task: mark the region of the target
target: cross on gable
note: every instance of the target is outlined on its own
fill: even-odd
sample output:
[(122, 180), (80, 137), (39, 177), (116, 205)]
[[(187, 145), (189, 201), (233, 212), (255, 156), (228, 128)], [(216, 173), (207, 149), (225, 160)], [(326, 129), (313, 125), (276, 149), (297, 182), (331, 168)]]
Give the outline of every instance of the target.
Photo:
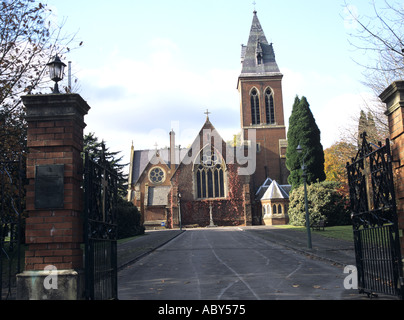
[(209, 112), (208, 108), (204, 114), (207, 116), (207, 120), (209, 118), (209, 114), (211, 114), (211, 112)]

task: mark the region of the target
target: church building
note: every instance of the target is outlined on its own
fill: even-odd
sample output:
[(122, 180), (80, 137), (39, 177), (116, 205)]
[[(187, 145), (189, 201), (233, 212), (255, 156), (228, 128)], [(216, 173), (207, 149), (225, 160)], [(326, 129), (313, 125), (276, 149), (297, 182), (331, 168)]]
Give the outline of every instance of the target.
[(227, 144), (210, 121), (208, 111), (205, 122), (190, 148), (182, 149), (175, 147), (175, 132), (171, 131), (169, 136), (170, 148), (158, 150), (136, 150), (132, 144), (128, 189), (128, 200), (133, 202), (140, 210), (145, 227), (149, 228), (188, 226), (224, 226), (270, 224), (283, 224), (288, 222), (287, 211), (289, 186), (287, 186), (286, 152), (287, 144), (283, 108), (282, 85), (282, 75), (276, 62), (272, 43), (268, 43), (255, 10), (247, 45), (242, 45), (241, 59), (242, 67), (237, 86), (240, 96), (241, 144), (235, 147)]

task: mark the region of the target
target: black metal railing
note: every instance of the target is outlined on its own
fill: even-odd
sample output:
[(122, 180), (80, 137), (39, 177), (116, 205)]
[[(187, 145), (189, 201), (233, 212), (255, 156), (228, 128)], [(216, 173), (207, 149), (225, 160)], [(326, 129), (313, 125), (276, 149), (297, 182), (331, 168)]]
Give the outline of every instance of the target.
[(11, 161), (4, 161), (0, 162), (0, 251), (0, 300), (7, 299), (15, 299), (16, 274), (21, 273), (22, 249), (23, 236), (22, 227), (22, 214), (25, 206), (24, 199), (24, 193), (25, 171), (23, 165), (22, 156), (19, 160)]
[(366, 138), (366, 133), (361, 134), (362, 144), (351, 164), (347, 163), (347, 168), (354, 237), (355, 251), (358, 276), (358, 286), (359, 292), (371, 295), (379, 293), (397, 296), (403, 299), (403, 275), (400, 244), (394, 184), (392, 169), (392, 159), (390, 149), (390, 140), (386, 139), (385, 145), (369, 143)]
[(98, 300), (117, 299), (117, 231), (116, 218), (117, 188), (118, 177), (102, 163), (97, 163), (91, 159), (87, 152), (85, 155), (85, 173), (84, 184), (85, 206), (84, 214), (85, 222), (84, 229), (85, 251), (85, 268), (86, 290), (86, 298), (92, 300)]
[(367, 228), (355, 231), (355, 240), (358, 253), (359, 266), (358, 271), (358, 280), (364, 293), (382, 293), (397, 296), (401, 296), (400, 281), (400, 273), (398, 269), (400, 264), (397, 262), (400, 258), (395, 247), (397, 234), (393, 225), (386, 225), (386, 226)]

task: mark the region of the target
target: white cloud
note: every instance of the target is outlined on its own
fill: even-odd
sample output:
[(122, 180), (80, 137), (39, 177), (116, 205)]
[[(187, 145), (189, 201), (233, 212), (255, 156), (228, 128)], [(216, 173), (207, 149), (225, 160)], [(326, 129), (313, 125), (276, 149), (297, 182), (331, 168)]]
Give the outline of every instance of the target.
[(364, 108), (367, 103), (371, 103), (375, 100), (373, 94), (365, 91), (354, 79), (343, 73), (336, 75), (321, 73), (314, 71), (303, 74), (289, 69), (284, 69), (283, 87), (285, 120), (287, 124), (291, 113), (295, 96), (306, 96), (317, 124), (321, 132), (321, 141), (325, 150), (326, 149), (341, 138), (341, 132), (347, 128), (356, 125), (352, 120), (358, 117), (360, 110)]
[(329, 147), (341, 138), (341, 133), (348, 128), (357, 126), (356, 120), (359, 116), (360, 110), (365, 108), (366, 104), (374, 100), (374, 96), (366, 92), (357, 94), (351, 93), (343, 93), (329, 99), (324, 106), (324, 109), (316, 116), (316, 121), (321, 131), (321, 138), (324, 149)]
[[(210, 120), (225, 140), (231, 140), (233, 135), (240, 131), (240, 114), (239, 95), (236, 88), (240, 70), (211, 69), (201, 72), (191, 65), (185, 65), (180, 57), (182, 53), (173, 41), (166, 39), (153, 39), (146, 45), (145, 52), (149, 52), (146, 58), (123, 57), (116, 51), (101, 68), (85, 70), (79, 74), (85, 96), (92, 108), (86, 119), (88, 126), (87, 131), (92, 131), (101, 139), (105, 139), (111, 150), (124, 152), (124, 161), (128, 162), (131, 143), (133, 140), (136, 149), (153, 149), (156, 142), (161, 148), (169, 145), (169, 130), (176, 129), (176, 142), (185, 147), (191, 143), (205, 121), (205, 109), (211, 111)], [(357, 86), (352, 79), (343, 74), (333, 75), (316, 72), (303, 73), (283, 67), (284, 118), (287, 125), (291, 112), (294, 99), (296, 95), (307, 97), (318, 125), (321, 131), (323, 147), (326, 148), (339, 139), (341, 127), (360, 109), (367, 95), (355, 92)], [(172, 127), (172, 122), (178, 122), (178, 129)]]
[(178, 121), (180, 133), (177, 133), (177, 142), (185, 146), (191, 143), (202, 126), (205, 120), (204, 112), (207, 108), (211, 112), (210, 119), (224, 139), (231, 139), (232, 135), (239, 131), (239, 108), (238, 93), (236, 87), (239, 70), (210, 69), (202, 73), (196, 71), (182, 63), (180, 50), (170, 39), (153, 39), (147, 45), (148, 55), (146, 59), (141, 59), (123, 57), (117, 52), (108, 59), (109, 62), (96, 69), (87, 69), (79, 74), (85, 98), (92, 109), (86, 117), (87, 131), (93, 131), (99, 139), (105, 139), (111, 150), (129, 152), (132, 139), (136, 148), (143, 149), (154, 148), (156, 141), (160, 147), (168, 146), (169, 142), (168, 134), (171, 129), (172, 121)]

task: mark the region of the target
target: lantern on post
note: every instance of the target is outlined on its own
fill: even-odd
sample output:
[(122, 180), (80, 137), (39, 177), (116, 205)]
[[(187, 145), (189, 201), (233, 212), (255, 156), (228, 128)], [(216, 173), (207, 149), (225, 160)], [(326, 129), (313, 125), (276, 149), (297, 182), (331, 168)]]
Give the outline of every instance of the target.
[(61, 93), (59, 91), (58, 82), (62, 80), (63, 80), (64, 72), (64, 68), (67, 66), (60, 59), (58, 55), (54, 56), (54, 60), (47, 64), (49, 71), (50, 79), (55, 82), (55, 87), (54, 85), (53, 93), (57, 94)]

